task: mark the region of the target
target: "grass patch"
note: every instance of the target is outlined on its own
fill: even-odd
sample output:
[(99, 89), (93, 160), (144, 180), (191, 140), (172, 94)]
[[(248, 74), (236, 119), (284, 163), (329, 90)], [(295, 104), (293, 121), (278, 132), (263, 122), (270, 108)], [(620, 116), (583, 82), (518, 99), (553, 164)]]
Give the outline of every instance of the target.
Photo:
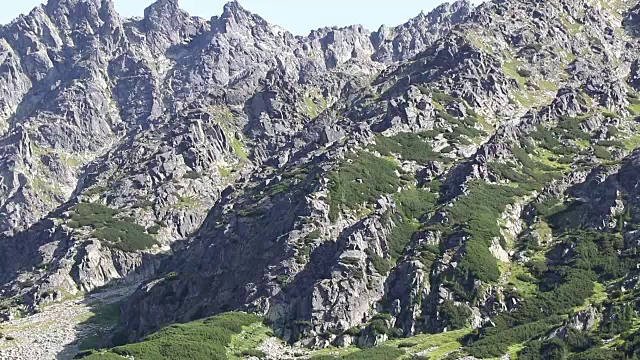
[(413, 354), (429, 350), (425, 355), (426, 355), (428, 359), (442, 359), (452, 352), (453, 352), (463, 347), (459, 340), (471, 332), (471, 329), (463, 329), (437, 334), (421, 334), (405, 339), (401, 339), (391, 340), (386, 343), (390, 346), (394, 346), (398, 347), (402, 344), (409, 342), (416, 345), (405, 348), (409, 353)]
[(273, 336), (273, 332), (270, 328), (259, 322), (244, 327), (241, 333), (233, 335), (230, 343), (227, 347), (227, 355), (229, 360), (236, 360), (243, 359), (247, 356), (247, 352), (255, 351), (262, 343), (266, 339)]
[(84, 192), (84, 195), (91, 197), (93, 196), (100, 195), (101, 195), (109, 190), (109, 187), (105, 186), (94, 186)]
[(363, 350), (355, 351), (345, 354), (336, 356), (332, 355), (316, 355), (311, 357), (312, 360), (330, 360), (334, 359), (351, 360), (392, 360), (401, 358), (407, 354), (403, 349), (399, 349), (396, 345), (395, 347), (385, 345)]
[(219, 172), (222, 177), (227, 178), (232, 176), (232, 172), (229, 170), (223, 167), (218, 167)]
[(525, 298), (533, 296), (538, 292), (538, 288), (537, 281), (535, 278), (527, 268), (519, 264), (513, 263), (509, 269), (508, 284), (514, 287), (521, 296)]
[(232, 137), (231, 140), (231, 145), (235, 154), (240, 158), (246, 161), (249, 157), (247, 153), (244, 148), (243, 144), (238, 140), (234, 137)]
[(315, 93), (310, 93), (304, 97), (304, 107), (308, 116), (312, 119), (317, 118), (328, 106), (326, 99), (319, 94)]
[(85, 339), (79, 344), (79, 350), (85, 350), (94, 349), (100, 347), (109, 336), (111, 330), (116, 326), (120, 319), (120, 303), (114, 303), (110, 304), (100, 304), (93, 307), (88, 318), (82, 324), (96, 328), (95, 332)]
[(612, 159), (612, 155), (609, 150), (605, 147), (600, 145), (595, 145), (593, 146), (594, 154), (598, 159), (605, 160), (610, 160)]
[(521, 88), (525, 86), (527, 79), (520, 74), (520, 66), (523, 64), (519, 61), (514, 59), (513, 60), (507, 61), (502, 64), (502, 70), (507, 76), (516, 80)]
[(143, 342), (116, 347), (104, 352), (96, 352), (83, 358), (89, 360), (100, 360), (105, 359), (104, 354), (114, 359), (122, 359), (118, 355), (124, 357), (132, 357), (138, 360), (170, 360), (179, 359), (202, 360), (227, 360), (227, 348), (234, 339), (234, 335), (240, 334), (250, 325), (262, 322), (262, 318), (256, 315), (241, 313), (227, 313), (202, 320), (183, 324), (172, 325), (149, 336)]

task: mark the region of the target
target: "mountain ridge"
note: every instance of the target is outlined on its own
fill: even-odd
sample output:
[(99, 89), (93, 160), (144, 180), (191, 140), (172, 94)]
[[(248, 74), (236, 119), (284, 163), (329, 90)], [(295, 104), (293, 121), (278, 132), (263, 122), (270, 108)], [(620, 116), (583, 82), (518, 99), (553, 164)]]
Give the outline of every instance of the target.
[(186, 14), (174, 1), (160, 0), (145, 10), (145, 18), (122, 20), (109, 2), (53, 1), (0, 30), (0, 89), (16, 89), (0, 93), (0, 118), (7, 126), (0, 140), (1, 210), (0, 277), (6, 319), (115, 283), (142, 283), (120, 308), (120, 322), (111, 334), (116, 345), (140, 340), (163, 327), (233, 311), (253, 312), (266, 318), (278, 339), (300, 348), (349, 347), (376, 348), (388, 340), (458, 330), (465, 336), (452, 342), (451, 358), (516, 356), (533, 359), (559, 354), (566, 358), (638, 355), (632, 339), (637, 330), (636, 189), (639, 99), (636, 27), (638, 8), (633, 2), (507, 0), (488, 2), (472, 9), (468, 0), (442, 6), (395, 28), (370, 32), (359, 26), (318, 29), (307, 37), (295, 36), (232, 3), (209, 21)]

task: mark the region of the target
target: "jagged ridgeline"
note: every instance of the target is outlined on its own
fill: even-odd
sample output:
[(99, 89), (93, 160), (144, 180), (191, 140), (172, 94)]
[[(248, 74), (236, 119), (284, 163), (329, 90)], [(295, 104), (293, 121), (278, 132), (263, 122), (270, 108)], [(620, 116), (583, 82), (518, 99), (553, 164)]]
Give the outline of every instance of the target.
[(5, 359), (379, 359), (634, 359), (640, 355), (640, 60), (640, 6), (637, 1), (571, 0), (496, 0), (476, 6), (466, 1), (442, 5), (399, 26), (371, 32), (359, 26), (319, 29), (304, 37), (294, 35), (231, 2), (211, 20), (190, 16), (173, 0), (157, 0), (141, 18), (123, 19), (109, 0), (52, 0), (0, 29), (0, 358)]

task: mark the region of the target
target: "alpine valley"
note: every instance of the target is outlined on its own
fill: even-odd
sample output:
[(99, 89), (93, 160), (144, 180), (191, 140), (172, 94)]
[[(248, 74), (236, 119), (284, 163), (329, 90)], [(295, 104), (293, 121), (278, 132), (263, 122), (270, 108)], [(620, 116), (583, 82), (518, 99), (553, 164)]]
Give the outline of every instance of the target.
[(359, 26), (320, 29), (298, 37), (231, 2), (211, 20), (188, 15), (175, 0), (158, 0), (139, 18), (122, 18), (111, 0), (51, 0), (0, 29), (0, 358), (10, 360), (345, 359), (521, 359), (623, 360), (640, 358), (640, 3), (629, 0), (493, 0), (477, 6), (466, 0), (440, 6), (397, 27), (382, 27), (374, 33)]

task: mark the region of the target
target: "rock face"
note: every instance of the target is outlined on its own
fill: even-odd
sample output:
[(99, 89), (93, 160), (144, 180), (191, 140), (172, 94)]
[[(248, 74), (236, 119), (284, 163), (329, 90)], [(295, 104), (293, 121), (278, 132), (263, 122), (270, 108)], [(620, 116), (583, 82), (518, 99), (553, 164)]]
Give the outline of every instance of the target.
[[(26, 294), (34, 307), (46, 291), (90, 291), (118, 279), (136, 280), (151, 274), (170, 244), (199, 230), (210, 208), (237, 190), (231, 184), (248, 184), (262, 163), (284, 166), (294, 154), (304, 148), (306, 125), (339, 99), (346, 88), (364, 86), (369, 76), (390, 64), (417, 54), (469, 14), (471, 7), (465, 2), (441, 6), (428, 16), (422, 15), (399, 27), (372, 33), (360, 27), (322, 29), (300, 38), (243, 9), (237, 1), (226, 4), (221, 15), (207, 20), (191, 16), (179, 8), (178, 1), (160, 0), (148, 7), (142, 19), (121, 19), (111, 1), (74, 1), (52, 0), (0, 29), (0, 189), (1, 275), (7, 297)], [(117, 219), (145, 229), (159, 244), (148, 253), (136, 254), (106, 246), (105, 238), (90, 229), (98, 224), (72, 225), (78, 203), (101, 204), (118, 211)], [(326, 144), (344, 139), (346, 131), (326, 117), (323, 132), (308, 132), (322, 136)]]
[[(393, 337), (474, 327), (482, 338), (487, 327), (507, 325), (506, 314), (537, 307), (529, 304), (564, 284), (565, 267), (577, 264), (591, 230), (620, 240), (601, 250), (626, 266), (635, 260), (637, 195), (639, 91), (638, 70), (637, 5), (622, 1), (606, 6), (595, 0), (493, 1), (473, 8), (468, 1), (445, 4), (402, 25), (371, 32), (359, 26), (321, 29), (298, 37), (231, 2), (209, 20), (190, 16), (173, 0), (158, 0), (138, 19), (121, 19), (110, 0), (52, 0), (0, 29), (0, 294), (2, 301), (27, 313), (66, 294), (89, 292), (114, 282), (144, 282), (123, 306), (119, 332), (133, 342), (166, 325), (235, 310), (258, 312), (272, 323), (277, 336), (293, 344), (311, 347), (360, 345), (368, 348)], [(562, 340), (568, 332), (592, 330), (601, 305), (608, 319), (616, 319), (615, 305), (599, 302), (554, 328)], [(627, 267), (619, 273), (604, 265), (588, 269), (595, 282), (623, 278), (627, 289), (638, 269)], [(616, 282), (603, 291), (621, 290)], [(551, 315), (570, 314), (564, 307)]]

